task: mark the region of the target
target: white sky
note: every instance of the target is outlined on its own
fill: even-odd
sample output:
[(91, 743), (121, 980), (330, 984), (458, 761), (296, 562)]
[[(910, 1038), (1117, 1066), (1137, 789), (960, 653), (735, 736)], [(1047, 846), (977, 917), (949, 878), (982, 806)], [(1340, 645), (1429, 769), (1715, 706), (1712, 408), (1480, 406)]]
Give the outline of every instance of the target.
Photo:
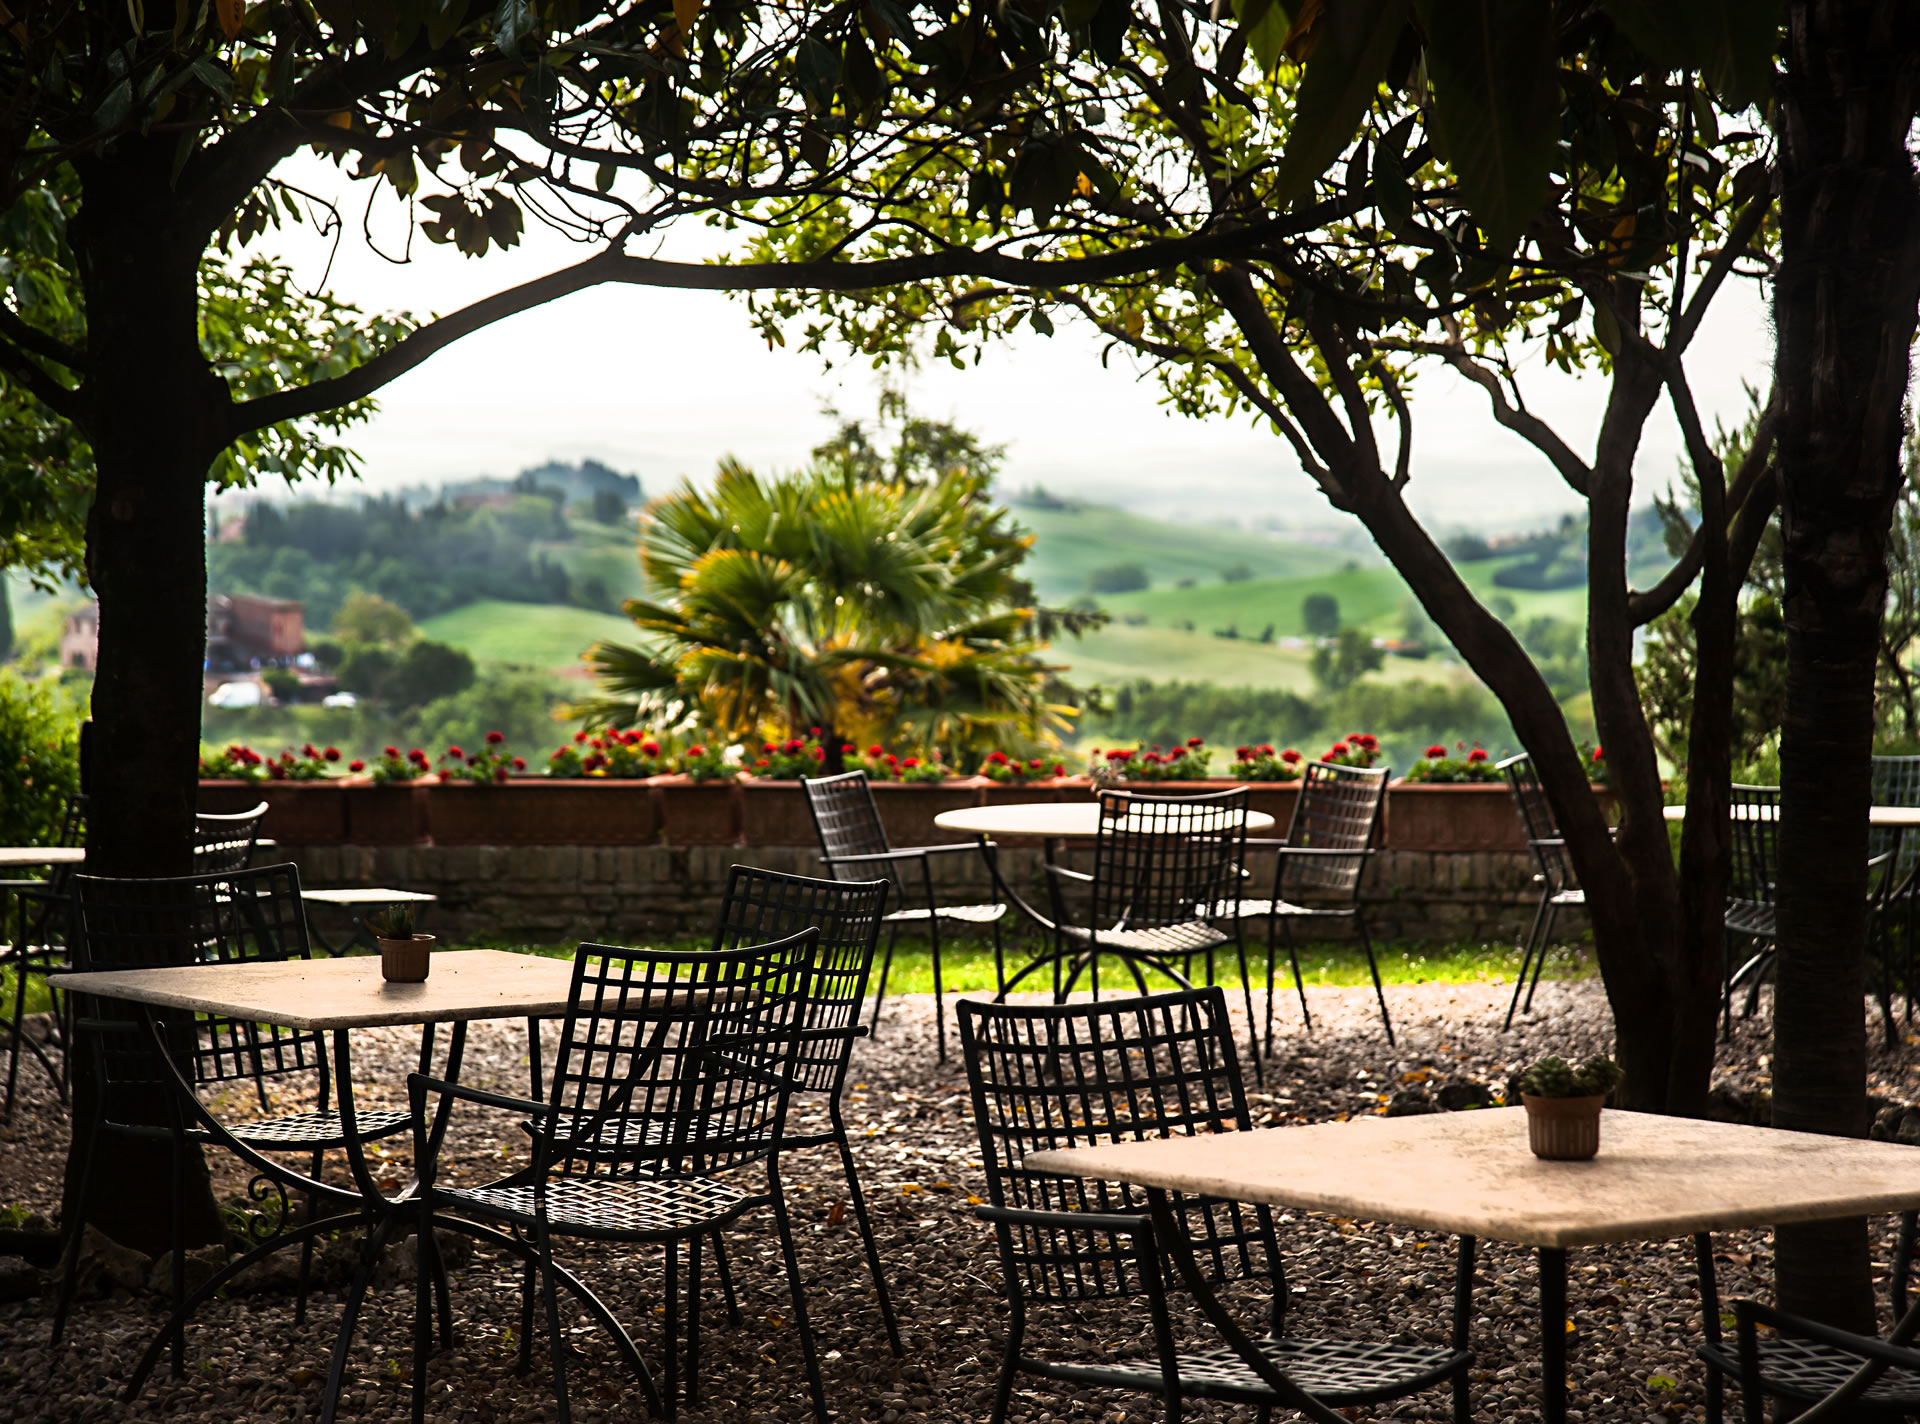
[[(819, 358), (770, 349), (749, 329), (743, 303), (722, 295), (613, 286), (588, 291), (514, 317), (454, 345), (380, 392), (381, 414), (352, 436), (371, 489), (517, 471), (547, 460), (592, 457), (639, 476), (653, 494), (690, 475), (703, 480), (724, 453), (767, 471), (797, 465), (830, 428), (819, 409), (829, 401), (851, 416), (871, 417), (878, 380), (863, 364), (823, 371)], [(1243, 420), (1198, 422), (1163, 412), (1155, 385), (1118, 352), (1103, 370), (1095, 337), (1065, 322), (1052, 340), (1025, 333), (965, 372), (929, 366), (904, 379), (913, 406), (1009, 446), (1005, 487), (1035, 484), (1162, 518), (1329, 525), (1345, 521), (1325, 506), (1279, 439)], [(1495, 530), (1533, 527), (1578, 504), (1538, 456), (1492, 422), (1479, 389), (1438, 368), (1420, 378), (1414, 397), (1416, 453), (1410, 499), (1435, 523)], [(396, 267), (369, 251), (352, 217), (326, 282), (336, 296), (366, 309), (441, 313), (587, 254), (533, 221), (520, 248), (473, 261), (416, 236), (411, 263)], [(1705, 417), (1734, 423), (1744, 411), (1743, 378), (1764, 389), (1772, 348), (1763, 296), (1751, 283), (1724, 293), (1688, 364)], [(1527, 401), (1581, 451), (1589, 451), (1604, 400), (1604, 379), (1568, 377), (1540, 366), (1522, 377)], [(1668, 484), (1682, 442), (1664, 405), (1648, 427), (1637, 468), (1646, 497)], [(285, 231), (263, 240), (293, 261), (304, 283), (320, 282), (331, 243)], [(315, 164), (297, 176), (316, 188), (329, 183), (357, 217), (368, 189)], [(714, 241), (706, 229), (689, 229), (659, 255), (696, 257)]]

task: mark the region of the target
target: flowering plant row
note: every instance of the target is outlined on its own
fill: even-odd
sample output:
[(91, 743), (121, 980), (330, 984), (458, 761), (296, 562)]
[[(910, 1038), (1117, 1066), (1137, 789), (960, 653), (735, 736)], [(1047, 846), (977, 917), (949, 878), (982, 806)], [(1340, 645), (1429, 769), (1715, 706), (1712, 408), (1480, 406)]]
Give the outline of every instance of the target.
[(1425, 756), (1408, 771), (1406, 779), (1410, 782), (1441, 784), (1481, 783), (1499, 781), (1501, 776), (1485, 749), (1477, 745), (1469, 749), (1465, 742), (1458, 742), (1452, 750), (1442, 743), (1428, 747)]
[(1196, 737), (1166, 749), (1157, 743), (1102, 751), (1096, 748), (1092, 754), (1092, 766), (1098, 772), (1103, 766), (1105, 778), (1139, 782), (1206, 779), (1212, 753), (1201, 738)]
[[(333, 766), (341, 760), (341, 753), (334, 747), (319, 749), (309, 742), (297, 752), (289, 748), (274, 758), (267, 758), (244, 745), (231, 744), (219, 753), (199, 758), (199, 776), (203, 779), (230, 779), (250, 782), (275, 781), (314, 781), (328, 779)], [(361, 763), (355, 762), (352, 768), (359, 769)]]

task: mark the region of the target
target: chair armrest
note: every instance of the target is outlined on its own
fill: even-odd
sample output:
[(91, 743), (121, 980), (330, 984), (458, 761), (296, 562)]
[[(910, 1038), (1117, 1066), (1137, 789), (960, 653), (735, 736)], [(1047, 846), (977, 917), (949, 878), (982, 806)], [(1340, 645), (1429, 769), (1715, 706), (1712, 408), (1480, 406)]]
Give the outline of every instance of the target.
[(1564, 849), (1567, 843), (1564, 837), (1555, 836), (1542, 838), (1528, 838), (1528, 845), (1536, 849), (1547, 848), (1555, 848)]
[(921, 856), (977, 851), (984, 844), (989, 846), (994, 843), (990, 840), (975, 839), (968, 841), (906, 847), (894, 850), (891, 854)]
[(1287, 838), (1267, 838), (1247, 837), (1242, 844), (1249, 848), (1285, 848), (1290, 844)]
[(1753, 1336), (1756, 1325), (1766, 1325), (1783, 1335), (1791, 1335), (1827, 1345), (1866, 1360), (1877, 1361), (1910, 1370), (1920, 1368), (1920, 1351), (1891, 1344), (1879, 1338), (1859, 1335), (1785, 1312), (1748, 1299), (1736, 1299), (1731, 1302), (1737, 1329), (1743, 1339)]
[(559, 1111), (549, 1104), (510, 1095), (496, 1093), (416, 1073), (408, 1074), (409, 1101), (416, 1123), (422, 1119), (427, 1096), (432, 1093), (536, 1117), (553, 1117)]
[(1282, 846), (1278, 852), (1280, 856), (1313, 856), (1351, 858), (1356, 857), (1369, 857), (1379, 852), (1371, 846), (1353, 849), (1341, 849), (1315, 846), (1303, 847)]
[(1010, 1208), (983, 1204), (973, 1209), (978, 1219), (997, 1225), (1019, 1226), (1086, 1231), (1097, 1231), (1128, 1235), (1137, 1238), (1154, 1239), (1154, 1229), (1151, 1216), (1146, 1214), (1091, 1213)]
[(1056, 864), (1049, 864), (1044, 867), (1049, 874), (1086, 883), (1092, 883), (1094, 878), (1091, 874), (1078, 871)]

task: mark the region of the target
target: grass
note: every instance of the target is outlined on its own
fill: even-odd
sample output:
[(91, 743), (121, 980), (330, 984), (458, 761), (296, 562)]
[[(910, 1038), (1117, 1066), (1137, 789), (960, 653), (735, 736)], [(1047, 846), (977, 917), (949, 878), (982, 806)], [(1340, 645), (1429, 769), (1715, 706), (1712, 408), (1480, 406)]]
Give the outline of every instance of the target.
[[(1212, 637), (1203, 624), (1191, 632), (1156, 626), (1132, 627), (1117, 623), (1078, 639), (1061, 638), (1047, 651), (1049, 659), (1070, 667), (1074, 684), (1116, 687), (1143, 677), (1156, 682), (1204, 682), (1226, 686), (1282, 689), (1304, 695), (1315, 692), (1308, 649)], [(1448, 683), (1471, 681), (1471, 674), (1460, 664), (1436, 660), (1388, 657), (1376, 677), (1392, 682), (1414, 680)]]
[(579, 672), (579, 654), (600, 639), (633, 639), (635, 630), (630, 620), (615, 615), (570, 606), (482, 600), (426, 620), (419, 625), (426, 636), (464, 650), (479, 661), (507, 662), (554, 671)]

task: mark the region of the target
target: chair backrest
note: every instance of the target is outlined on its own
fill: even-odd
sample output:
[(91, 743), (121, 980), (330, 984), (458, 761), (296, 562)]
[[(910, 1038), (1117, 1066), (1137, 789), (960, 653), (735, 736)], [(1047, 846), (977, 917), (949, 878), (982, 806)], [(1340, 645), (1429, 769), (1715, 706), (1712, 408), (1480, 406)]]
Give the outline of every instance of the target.
[[(732, 867), (711, 946), (721, 952), (780, 939), (809, 928), (817, 931), (811, 983), (803, 1023), (805, 1031), (857, 1029), (889, 889), (886, 879), (855, 882), (816, 879), (738, 865)], [(832, 1094), (840, 1092), (851, 1056), (853, 1034), (803, 1039), (794, 1068), (795, 1090)]]
[(770, 1156), (777, 1149), (791, 1090), (793, 1064), (806, 1014), (817, 931), (810, 928), (769, 944), (703, 951), (659, 951), (582, 943), (577, 947), (571, 992), (552, 1083), (552, 1101), (568, 1130), (537, 1138), (536, 1169), (579, 1176), (660, 1178), (717, 1172)]
[[(804, 779), (802, 783), (824, 855), (831, 857), (881, 854), (891, 849), (866, 772), (859, 770), (828, 777)], [(884, 872), (891, 878), (891, 863), (847, 867), (835, 866), (832, 872), (837, 879), (862, 880)]]
[(1549, 893), (1556, 893), (1568, 887), (1572, 879), (1569, 863), (1563, 846), (1543, 843), (1560, 841), (1560, 834), (1551, 807), (1529, 755), (1523, 753), (1499, 762), (1497, 769), (1505, 776), (1524, 830)]
[(226, 814), (198, 813), (195, 818), (195, 839), (192, 861), (195, 875), (205, 875), (246, 869), (251, 863), (262, 821), (268, 809), (268, 802), (262, 801), (245, 812)]
[[(1920, 806), (1920, 756), (1877, 756), (1872, 757), (1872, 804), (1903, 807)], [(1920, 836), (1905, 834), (1891, 828), (1879, 827), (1870, 831), (1870, 856), (1880, 856), (1898, 848), (1898, 856), (1883, 875), (1882, 884), (1899, 884), (1920, 860)]]
[[(76, 875), (73, 881), (77, 966), (84, 971), (149, 969), (180, 965), (312, 958), (297, 868), (288, 864), (189, 877), (129, 879)], [(170, 1042), (189, 1081), (204, 1085), (253, 1080), (263, 1109), (266, 1105), (265, 1079), (300, 1073), (316, 1073), (322, 1103), (327, 1093), (328, 1061), (320, 1032), (198, 1014), (189, 1032), (185, 1015), (170, 1018)], [(124, 1085), (153, 1081), (160, 1067), (145, 1058), (146, 1044), (108, 1045), (105, 1068), (109, 1082)], [(93, 1012), (95, 1021), (112, 1017)]]
[(1121, 791), (1101, 791), (1090, 893), (1089, 925), (1096, 931), (1108, 928), (1151, 929), (1209, 919), (1218, 903), (1239, 898), (1239, 870), (1244, 858), (1248, 789), (1242, 787), (1200, 796), (1157, 797)]
[(1749, 906), (1770, 908), (1774, 903), (1777, 874), (1777, 846), (1780, 800), (1780, 788), (1736, 783), (1730, 787), (1730, 821), (1731, 858), (1728, 891), (1729, 901)]
[[(80, 865), (70, 863), (50, 866), (42, 884), (33, 888), (33, 894), (21, 898), (21, 941), (22, 945), (51, 944), (55, 933), (66, 935), (71, 881)], [(61, 848), (77, 848), (84, 844), (87, 799), (82, 793), (67, 797), (61, 813), (59, 828), (50, 844)]]
[[(1148, 1208), (1145, 1190), (1132, 1185), (1027, 1170), (1023, 1159), (1041, 1150), (1247, 1129), (1251, 1125), (1222, 989), (1215, 987), (1057, 1007), (963, 1001), (958, 1006), (960, 1035), (990, 1199), (995, 1206), (1035, 1211), (1143, 1214)], [(1135, 1294), (1143, 1289), (1130, 1253), (1110, 1234), (1063, 1228), (1001, 1227), (999, 1236), (1007, 1282), (1035, 1299), (1076, 1300)], [(1273, 1274), (1275, 1291), (1286, 1292), (1269, 1213), (1233, 1202), (1175, 1195), (1197, 1258), (1216, 1281)]]
[(1358, 895), (1368, 847), (1376, 830), (1391, 772), (1389, 768), (1356, 768), (1314, 761), (1307, 764), (1287, 837), (1288, 846), (1352, 854), (1327, 854), (1280, 857), (1279, 894)]

